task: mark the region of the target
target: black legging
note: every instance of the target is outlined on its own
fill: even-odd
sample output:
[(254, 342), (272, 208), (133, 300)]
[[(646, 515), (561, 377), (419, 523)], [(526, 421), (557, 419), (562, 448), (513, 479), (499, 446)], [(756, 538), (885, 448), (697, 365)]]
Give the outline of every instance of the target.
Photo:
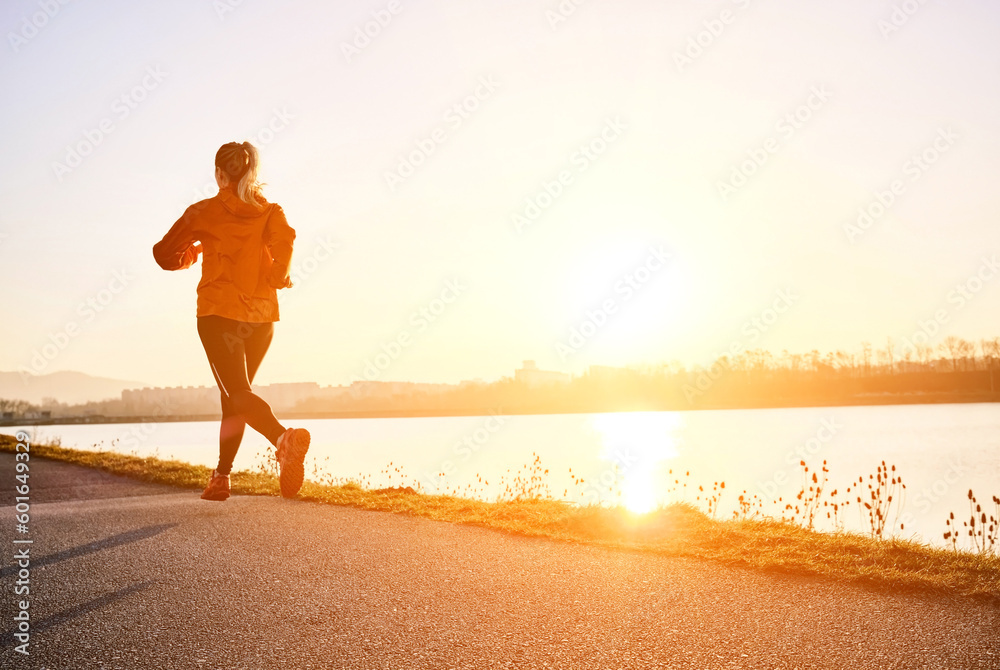
[(249, 425), (275, 445), (285, 429), (275, 418), (268, 403), (252, 392), (251, 383), (273, 338), (273, 323), (247, 323), (213, 315), (197, 318), (197, 328), (220, 391), (223, 416), (220, 429), (220, 454), (217, 470), (219, 474), (229, 475), (243, 437), (245, 426)]

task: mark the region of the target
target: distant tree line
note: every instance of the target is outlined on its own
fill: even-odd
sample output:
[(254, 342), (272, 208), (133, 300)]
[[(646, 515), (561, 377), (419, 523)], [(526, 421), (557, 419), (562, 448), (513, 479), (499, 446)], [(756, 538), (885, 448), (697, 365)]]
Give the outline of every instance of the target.
[(831, 401), (854, 402), (879, 396), (933, 395), (937, 401), (967, 400), (969, 395), (993, 394), (1000, 390), (1000, 379), (997, 368), (1000, 361), (1000, 337), (973, 342), (956, 336), (949, 336), (936, 346), (921, 344), (909, 345), (899, 350), (890, 338), (882, 349), (875, 349), (870, 342), (863, 342), (859, 352), (838, 351), (821, 354), (817, 349), (803, 355), (783, 351), (779, 357), (763, 349), (748, 350), (739, 356), (719, 358), (711, 367), (686, 370), (681, 367), (672, 371), (674, 380), (686, 379), (680, 383), (684, 398), (689, 403), (734, 403), (740, 405), (757, 401)]
[[(431, 392), (375, 392), (368, 395), (343, 394), (336, 398), (315, 398), (303, 401), (295, 408), (298, 415), (387, 414), (446, 414), (586, 412), (821, 405), (985, 401), (1000, 401), (1000, 337), (974, 342), (950, 335), (935, 346), (916, 344), (898, 348), (890, 338), (880, 350), (865, 341), (857, 351), (790, 353), (786, 350), (777, 355), (763, 349), (746, 350), (737, 355), (719, 357), (712, 365), (687, 367), (676, 362), (657, 365), (625, 368), (595, 367), (565, 383), (529, 384), (507, 376), (493, 383), (465, 384)], [(111, 417), (130, 415), (120, 399), (69, 406), (48, 398), (38, 406), (21, 400), (0, 400), (0, 417), (23, 419), (49, 412), (53, 420), (64, 417), (98, 416)], [(218, 413), (218, 405), (197, 408), (204, 416)]]
[(6, 416), (19, 417), (23, 416), (29, 413), (38, 411), (38, 408), (27, 401), (23, 400), (9, 399), (0, 398), (0, 417)]
[(376, 396), (305, 402), (297, 407), (304, 412), (406, 410), (417, 412), (450, 411), (469, 413), (490, 410), (512, 413), (649, 410), (839, 404), (866, 404), (912, 402), (1000, 401), (1000, 337), (975, 343), (951, 335), (935, 347), (921, 345), (899, 348), (890, 339), (881, 350), (864, 341), (859, 351), (791, 353), (783, 350), (779, 356), (762, 349), (747, 350), (735, 356), (722, 356), (709, 366), (687, 367), (678, 363), (626, 368), (596, 368), (565, 383), (530, 385), (508, 377), (492, 383), (461, 386), (442, 393), (405, 393), (390, 397)]

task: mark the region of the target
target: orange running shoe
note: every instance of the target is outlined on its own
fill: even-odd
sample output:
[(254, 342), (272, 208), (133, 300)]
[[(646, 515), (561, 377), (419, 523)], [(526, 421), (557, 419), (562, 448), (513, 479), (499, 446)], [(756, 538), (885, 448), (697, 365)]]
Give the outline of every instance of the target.
[(213, 470), (212, 477), (209, 484), (204, 490), (201, 496), (202, 499), (213, 501), (224, 501), (230, 497), (230, 479), (229, 475), (221, 475), (215, 470)]
[(301, 487), (304, 479), (304, 459), (310, 445), (311, 437), (309, 432), (304, 429), (289, 428), (278, 439), (276, 455), (280, 468), (280, 481), (281, 495), (286, 498), (294, 498)]

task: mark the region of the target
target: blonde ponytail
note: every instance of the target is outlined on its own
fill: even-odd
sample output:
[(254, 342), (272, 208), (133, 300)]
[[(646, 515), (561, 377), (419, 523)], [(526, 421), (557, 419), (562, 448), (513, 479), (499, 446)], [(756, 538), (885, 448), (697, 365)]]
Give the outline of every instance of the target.
[(216, 167), (222, 171), (231, 183), (236, 183), (237, 196), (243, 201), (258, 209), (262, 208), (265, 202), (262, 193), (262, 185), (259, 181), (259, 169), (260, 159), (258, 150), (249, 142), (238, 143), (232, 141), (222, 146), (217, 152), (215, 161)]

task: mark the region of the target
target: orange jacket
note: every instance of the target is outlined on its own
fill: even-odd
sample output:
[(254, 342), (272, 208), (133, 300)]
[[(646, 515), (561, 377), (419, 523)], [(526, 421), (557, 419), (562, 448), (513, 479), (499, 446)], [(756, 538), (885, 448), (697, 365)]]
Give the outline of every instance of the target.
[(217, 196), (192, 204), (153, 248), (154, 259), (165, 271), (189, 268), (203, 252), (202, 278), (198, 286), (197, 317), (216, 315), (240, 321), (257, 323), (279, 321), (279, 315), (276, 289), (291, 287), (289, 268), (296, 232), (290, 227), (280, 206), (265, 202), (263, 209), (259, 210), (239, 199), (234, 188), (224, 188)]

